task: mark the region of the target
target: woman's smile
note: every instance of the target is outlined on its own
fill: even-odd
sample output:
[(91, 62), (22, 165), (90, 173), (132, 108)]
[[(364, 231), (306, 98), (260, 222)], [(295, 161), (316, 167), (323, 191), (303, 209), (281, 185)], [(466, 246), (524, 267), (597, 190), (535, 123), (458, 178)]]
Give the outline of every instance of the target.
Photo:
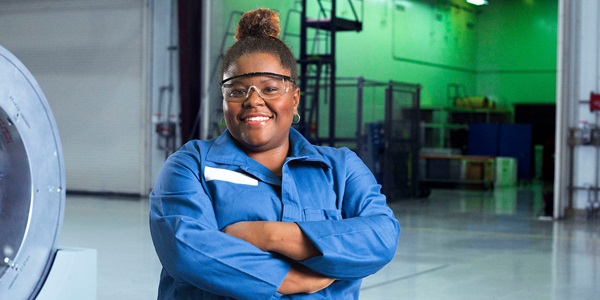
[(259, 125), (266, 124), (272, 117), (264, 115), (247, 115), (242, 118), (242, 120), (243, 122), (249, 125)]

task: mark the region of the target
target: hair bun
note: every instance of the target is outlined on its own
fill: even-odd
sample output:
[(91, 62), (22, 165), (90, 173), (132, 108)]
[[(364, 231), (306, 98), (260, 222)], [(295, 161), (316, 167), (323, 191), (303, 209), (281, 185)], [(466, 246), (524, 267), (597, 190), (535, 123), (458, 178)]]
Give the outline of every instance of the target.
[(280, 30), (280, 19), (278, 13), (270, 9), (261, 8), (244, 13), (240, 19), (236, 28), (235, 39), (237, 41), (250, 36), (269, 36), (275, 38), (279, 38)]

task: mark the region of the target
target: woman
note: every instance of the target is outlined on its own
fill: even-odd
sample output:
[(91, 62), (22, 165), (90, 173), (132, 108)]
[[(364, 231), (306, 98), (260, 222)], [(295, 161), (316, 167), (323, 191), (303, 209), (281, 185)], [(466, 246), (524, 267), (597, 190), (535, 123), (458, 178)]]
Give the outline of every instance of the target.
[(235, 43), (229, 48), (223, 59), (221, 71), (224, 113), (227, 130), (215, 140), (189, 142), (166, 160), (151, 196), (150, 227), (154, 244), (163, 267), (159, 290), (159, 299), (357, 299), (362, 278), (378, 271), (393, 258), (398, 241), (399, 226), (371, 172), (354, 153), (347, 149), (313, 146), (290, 125), (299, 118), (297, 111), (300, 93), (295, 84), (298, 75), (294, 55), (279, 38), (279, 17), (273, 10), (259, 9), (244, 14), (238, 24)]

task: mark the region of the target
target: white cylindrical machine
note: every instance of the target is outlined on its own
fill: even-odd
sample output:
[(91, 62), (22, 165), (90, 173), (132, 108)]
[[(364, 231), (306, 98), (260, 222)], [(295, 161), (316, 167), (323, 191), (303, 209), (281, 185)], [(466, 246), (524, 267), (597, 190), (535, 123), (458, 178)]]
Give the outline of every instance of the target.
[(2, 299), (33, 299), (40, 290), (51, 267), (62, 222), (65, 198), (65, 175), (61, 144), (54, 118), (42, 90), (31, 74), (19, 60), (7, 50), (0, 46), (0, 294)]

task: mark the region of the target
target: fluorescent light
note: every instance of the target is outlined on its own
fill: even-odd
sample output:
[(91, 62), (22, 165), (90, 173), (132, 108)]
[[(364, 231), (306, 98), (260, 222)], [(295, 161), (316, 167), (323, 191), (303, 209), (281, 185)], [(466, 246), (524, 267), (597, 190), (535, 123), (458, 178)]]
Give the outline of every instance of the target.
[(466, 0), (468, 4), (469, 3), (475, 5), (487, 5), (488, 3), (488, 1), (486, 0)]

